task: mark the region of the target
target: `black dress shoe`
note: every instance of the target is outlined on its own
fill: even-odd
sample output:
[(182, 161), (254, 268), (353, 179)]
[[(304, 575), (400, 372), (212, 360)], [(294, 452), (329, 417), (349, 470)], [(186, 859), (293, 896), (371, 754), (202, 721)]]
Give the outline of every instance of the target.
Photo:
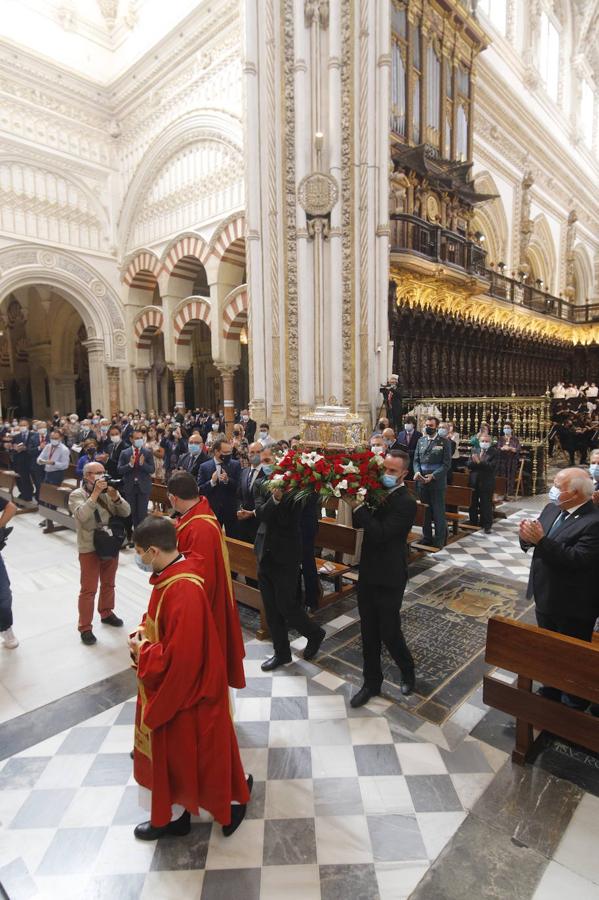
[(371, 698), (380, 694), (380, 691), (376, 691), (370, 688), (365, 683), (360, 690), (350, 699), (350, 706), (353, 708), (358, 708), (366, 704)]
[(415, 686), (415, 678), (414, 673), (407, 675), (402, 675), (402, 679), (400, 683), (400, 690), (402, 695), (406, 696), (410, 695), (413, 691)]
[(492, 533), (492, 529), (490, 528), (485, 528), (484, 531), (485, 534), (490, 534)]
[(87, 645), (91, 645), (95, 644), (97, 640), (95, 636), (91, 630), (87, 630), (89, 631), (81, 632), (81, 641)]
[(291, 663), (292, 659), (291, 656), (287, 657), (281, 657), (275, 654), (273, 656), (266, 660), (261, 664), (261, 671), (271, 671), (284, 665)]
[[(231, 836), (239, 826), (245, 817), (247, 808), (247, 804), (231, 804), (231, 820), (229, 824), (225, 826), (222, 826), (222, 832), (225, 837)], [(247, 776), (246, 782), (251, 795), (253, 784), (253, 777), (251, 774)]]
[(163, 836), (183, 836), (189, 834), (191, 828), (190, 815), (189, 811), (185, 811), (180, 818), (161, 827), (153, 827), (150, 821), (142, 823), (136, 826), (134, 830), (135, 837), (141, 840), (148, 841), (154, 841)]
[(102, 624), (111, 626), (116, 627), (120, 627), (124, 624), (122, 619), (117, 616), (112, 612), (110, 615), (102, 619), (101, 620)]
[(305, 647), (303, 654), (303, 658), (306, 660), (311, 660), (316, 656), (320, 647), (326, 636), (326, 631), (321, 628), (318, 634), (313, 637), (309, 638)]

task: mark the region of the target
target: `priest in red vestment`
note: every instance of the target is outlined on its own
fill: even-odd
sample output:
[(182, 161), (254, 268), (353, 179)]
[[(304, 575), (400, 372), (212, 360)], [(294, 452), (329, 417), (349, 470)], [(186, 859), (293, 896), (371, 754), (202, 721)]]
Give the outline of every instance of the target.
[[(163, 835), (182, 835), (190, 832), (190, 815), (206, 809), (222, 825), (225, 836), (232, 834), (243, 820), (253, 780), (250, 775), (246, 781), (230, 711), (226, 668), (208, 597), (214, 575), (200, 558), (185, 559), (177, 550), (175, 528), (168, 518), (147, 517), (135, 530), (133, 538), (140, 566), (151, 567), (153, 589), (146, 614), (137, 632), (130, 637), (129, 644), (133, 660), (137, 667), (138, 691), (135, 732), (134, 775), (137, 782), (151, 791), (151, 819), (135, 828), (135, 836), (144, 840), (154, 840)], [(177, 807), (184, 809), (179, 818), (172, 818)]]
[(178, 549), (187, 558), (202, 556), (212, 576), (205, 588), (208, 595), (227, 668), (228, 685), (235, 688), (246, 687), (243, 665), (245, 650), (237, 606), (233, 594), (226, 542), (222, 529), (206, 498), (199, 496), (196, 480), (188, 472), (176, 472), (169, 480), (167, 490), (170, 502), (178, 516), (176, 523)]

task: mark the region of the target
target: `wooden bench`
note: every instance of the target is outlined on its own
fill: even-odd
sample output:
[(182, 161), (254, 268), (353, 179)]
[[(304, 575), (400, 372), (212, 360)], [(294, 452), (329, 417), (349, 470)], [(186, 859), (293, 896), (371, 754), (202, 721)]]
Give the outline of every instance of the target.
[(512, 757), (515, 763), (524, 764), (534, 744), (533, 729), (543, 730), (599, 753), (599, 719), (532, 692), (533, 680), (599, 704), (599, 640), (585, 642), (503, 617), (494, 617), (488, 621), (485, 659), (488, 664), (505, 669), (517, 675), (516, 685), (509, 685), (490, 674), (483, 678), (483, 700), (488, 705), (514, 716), (516, 720), (516, 742)]
[[(493, 502), (495, 506), (503, 502), (503, 499), (507, 492), (507, 479), (503, 476), (499, 476), (495, 475), (495, 480), (493, 496)], [(452, 482), (454, 486), (469, 487), (469, 472), (453, 472)]]
[(4, 499), (17, 504), (17, 500), (14, 495), (17, 484), (17, 472), (10, 470), (0, 470), (0, 495)]
[[(457, 537), (460, 524), (464, 523), (468, 516), (459, 510), (465, 509), (469, 509), (473, 493), (472, 488), (452, 485), (447, 485), (445, 497), (446, 520), (451, 524), (453, 533)], [(411, 493), (415, 496), (417, 495), (416, 486), (416, 482), (412, 481), (405, 481), (406, 484)]]
[(76, 530), (75, 521), (69, 509), (68, 504), (72, 488), (68, 486), (59, 486), (46, 483), (42, 483), (40, 487), (38, 510), (46, 521), (43, 533), (47, 534), (67, 529)]
[[(358, 532), (353, 527), (339, 524), (332, 518), (325, 517), (319, 520), (318, 530), (315, 540), (315, 548), (332, 550), (334, 554), (334, 561), (326, 560), (316, 556), (316, 565), (319, 577), (332, 579), (335, 587), (334, 592), (324, 595), (319, 607), (327, 605), (335, 601), (341, 595), (353, 589), (353, 583), (343, 586), (342, 581), (342, 576), (351, 571), (351, 567), (343, 563), (343, 555), (353, 556), (356, 552), (357, 536)], [(328, 571), (320, 571), (321, 567), (326, 567)]]
[[(231, 571), (257, 582), (257, 561), (252, 544), (226, 537), (227, 546)], [(258, 588), (234, 579), (232, 583), (235, 600), (258, 611), (260, 616), (260, 626), (256, 633), (256, 637), (260, 640), (268, 639), (269, 635), (261, 593)]]
[(168, 500), (166, 483), (158, 482), (152, 482), (152, 487), (150, 497), (154, 509), (167, 514), (171, 509), (171, 506)]

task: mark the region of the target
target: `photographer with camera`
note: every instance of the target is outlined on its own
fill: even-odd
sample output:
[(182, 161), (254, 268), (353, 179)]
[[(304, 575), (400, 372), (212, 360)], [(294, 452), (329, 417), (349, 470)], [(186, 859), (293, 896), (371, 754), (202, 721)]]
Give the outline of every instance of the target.
[(396, 434), (399, 431), (402, 423), (402, 395), (398, 375), (392, 373), (387, 384), (381, 386), (379, 390), (383, 397), (383, 401), (387, 411), (387, 415), (389, 419), (389, 423), (393, 428)]
[(95, 596), (99, 586), (98, 610), (103, 624), (120, 627), (124, 622), (114, 614), (115, 592), (115, 578), (118, 565), (118, 556), (125, 532), (125, 520), (130, 514), (130, 505), (119, 493), (118, 484), (107, 476), (103, 465), (96, 461), (85, 464), (81, 486), (70, 494), (69, 507), (75, 519), (80, 568), (79, 621), (78, 627), (83, 644), (92, 645), (97, 641), (92, 629)]
[[(14, 633), (12, 627), (13, 623), (12, 606), (12, 595), (9, 578), (1, 554), (0, 557), (0, 637), (6, 649), (15, 649), (20, 644)], [(4, 548), (8, 535), (12, 532), (12, 528), (6, 527), (17, 511), (17, 506), (12, 502), (0, 498), (0, 551)]]

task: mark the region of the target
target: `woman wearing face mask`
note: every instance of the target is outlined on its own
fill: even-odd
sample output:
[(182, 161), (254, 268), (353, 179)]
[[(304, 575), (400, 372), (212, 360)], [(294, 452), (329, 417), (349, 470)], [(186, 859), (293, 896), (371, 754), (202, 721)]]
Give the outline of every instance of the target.
[(469, 475), (469, 485), (473, 491), (469, 513), (469, 524), (475, 527), (482, 526), (486, 534), (491, 533), (493, 520), (493, 506), (492, 501), (495, 482), (495, 475), (498, 459), (498, 452), (497, 447), (493, 445), (489, 436), (485, 435), (480, 437), (479, 449), (472, 448), (471, 457), (468, 463)]
[(82, 448), (82, 452), (78, 460), (76, 468), (76, 474), (78, 478), (82, 477), (83, 468), (87, 463), (95, 460), (97, 451), (97, 443), (93, 439), (85, 442)]
[(520, 453), (521, 447), (519, 439), (513, 434), (513, 426), (511, 422), (506, 421), (503, 427), (501, 436), (498, 443), (499, 455), (497, 474), (506, 478), (507, 484), (507, 491), (505, 499), (507, 499), (515, 494), (515, 484), (520, 458)]
[(599, 504), (599, 449), (591, 451), (590, 457), (589, 472), (593, 481), (594, 485), (593, 501), (597, 504)]

